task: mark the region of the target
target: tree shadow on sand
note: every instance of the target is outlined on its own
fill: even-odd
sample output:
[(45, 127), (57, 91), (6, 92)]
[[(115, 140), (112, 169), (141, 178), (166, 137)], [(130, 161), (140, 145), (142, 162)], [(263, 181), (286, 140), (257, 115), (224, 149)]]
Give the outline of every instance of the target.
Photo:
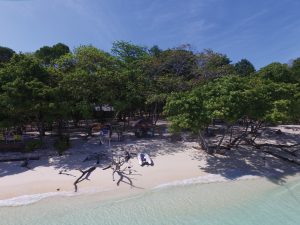
[[(85, 140), (80, 139), (72, 139), (72, 148), (68, 150), (60, 157), (55, 150), (51, 148), (40, 150), (29, 154), (25, 153), (6, 153), (1, 155), (1, 157), (23, 157), (27, 155), (38, 155), (40, 159), (38, 160), (28, 160), (28, 166), (30, 170), (34, 170), (35, 168), (40, 166), (49, 167), (49, 166), (53, 167), (60, 173), (67, 173), (71, 170), (86, 169), (96, 164), (98, 167), (102, 167), (106, 165), (109, 160), (107, 149), (103, 146), (99, 146), (97, 139)], [(0, 162), (0, 178), (7, 176), (26, 172), (29, 169), (21, 167), (22, 161), (15, 162)], [(84, 160), (88, 158), (88, 157), (92, 158), (89, 160)], [(92, 156), (95, 158), (90, 157)]]
[(129, 148), (132, 153), (137, 153), (141, 152), (146, 153), (153, 157), (164, 155), (173, 155), (177, 153), (182, 152), (186, 150), (186, 147), (183, 141), (172, 141), (170, 137), (161, 137), (155, 136), (157, 137), (139, 138), (132, 138), (123, 143), (116, 144), (116, 147), (125, 147)]
[[(116, 172), (119, 176), (119, 180), (117, 182), (117, 186), (119, 186), (121, 182), (126, 184), (130, 185), (131, 188), (143, 189), (145, 188), (135, 186), (133, 183), (133, 178), (129, 177), (134, 175), (136, 174), (127, 174), (123, 171), (118, 171)], [(126, 179), (128, 181), (125, 181)], [(124, 179), (125, 177), (125, 180)]]
[[(110, 154), (113, 149), (121, 148), (125, 148), (129, 149), (131, 153), (136, 154), (139, 152), (143, 152), (149, 154), (151, 158), (161, 155), (171, 155), (185, 150), (185, 146), (181, 141), (177, 142), (172, 142), (169, 137), (159, 137), (157, 136), (149, 138), (135, 138), (134, 135), (127, 135), (127, 138), (122, 142), (111, 142), (111, 146), (109, 149), (108, 144), (100, 145), (98, 137), (82, 138), (79, 134), (75, 133), (70, 135), (71, 137), (71, 149), (67, 150), (62, 156), (58, 156), (57, 152), (51, 146), (48, 142), (48, 149), (39, 150), (28, 154), (41, 156), (39, 160), (30, 160), (28, 165), (31, 170), (33, 170), (37, 167), (44, 166), (46, 167), (51, 166), (55, 168), (59, 172), (63, 171), (64, 173), (68, 173), (68, 171), (81, 169), (83, 170), (87, 169), (96, 164), (101, 168), (105, 167), (110, 161)], [(0, 162), (0, 178), (7, 176), (26, 172), (29, 169), (21, 167), (22, 161), (17, 162)], [(101, 156), (97, 164), (97, 159), (85, 160), (86, 158), (97, 154)], [(18, 157), (24, 156), (24, 153), (16, 153)], [(51, 139), (51, 137), (46, 137), (44, 140)], [(0, 157), (4, 157), (4, 154), (0, 155)], [(12, 153), (7, 153), (8, 155), (12, 155)]]
[[(226, 156), (220, 155), (206, 155), (206, 166), (203, 168), (199, 168), (204, 172), (212, 174), (220, 175), (224, 177), (229, 180), (235, 180), (243, 176), (248, 175), (263, 177), (274, 183), (279, 184), (285, 183), (288, 176), (294, 175), (300, 172), (300, 166), (282, 160), (269, 155), (263, 155), (260, 151), (243, 147), (239, 147), (238, 149), (234, 149), (227, 152)], [(195, 155), (195, 159), (199, 159), (199, 157)]]

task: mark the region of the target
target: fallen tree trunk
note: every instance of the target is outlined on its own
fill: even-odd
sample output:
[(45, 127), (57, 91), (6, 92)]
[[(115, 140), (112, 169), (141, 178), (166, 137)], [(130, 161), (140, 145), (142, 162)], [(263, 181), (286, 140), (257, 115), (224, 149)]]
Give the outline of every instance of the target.
[(82, 181), (86, 179), (87, 180), (88, 180), (90, 175), (96, 168), (97, 167), (92, 166), (94, 167), (92, 167), (85, 171), (83, 171), (79, 169), (79, 171), (83, 174), (74, 182), (75, 192), (77, 192), (78, 188), (77, 189), (77, 184)]
[[(286, 149), (284, 148), (294, 148), (298, 146), (300, 146), (300, 143), (299, 143), (292, 145), (285, 145), (277, 144), (279, 145), (267, 143), (263, 144), (259, 144), (255, 143), (256, 142), (251, 139), (245, 138), (242, 139), (246, 142), (245, 143), (257, 149), (259, 149), (267, 147), (275, 148), (279, 149), (284, 152), (294, 157), (296, 157), (296, 151), (300, 150), (298, 149), (294, 151), (289, 151)], [(272, 151), (268, 150), (263, 150), (264, 153), (269, 154), (279, 159), (281, 159), (285, 161), (299, 165), (300, 165), (300, 162), (296, 161), (296, 160), (285, 157)]]
[(299, 143), (292, 145), (285, 145), (277, 144), (279, 145), (275, 144), (271, 144), (267, 143), (263, 144), (257, 144), (255, 143), (256, 146), (261, 147), (270, 147), (285, 148), (292, 148), (297, 147), (299, 146), (300, 148), (300, 143)]
[(205, 140), (204, 136), (203, 136), (201, 131), (200, 130), (198, 134), (199, 142), (201, 143), (199, 143), (203, 150), (204, 150), (209, 154), (213, 154), (212, 150), (209, 146), (208, 142)]
[(291, 163), (293, 163), (297, 165), (300, 165), (300, 162), (297, 161), (292, 159), (287, 158), (273, 152), (268, 150), (264, 150), (263, 152), (271, 155), (275, 157)]

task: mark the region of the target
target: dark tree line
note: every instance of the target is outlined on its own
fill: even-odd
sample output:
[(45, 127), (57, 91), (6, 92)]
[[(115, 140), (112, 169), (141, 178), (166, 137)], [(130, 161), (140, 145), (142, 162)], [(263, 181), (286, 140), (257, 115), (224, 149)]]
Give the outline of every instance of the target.
[(116, 117), (120, 119), (135, 115), (150, 115), (155, 122), (161, 114), (169, 117), (174, 130), (189, 129), (198, 132), (209, 124), (213, 118), (221, 118), (227, 121), (232, 122), (244, 117), (256, 120), (271, 121), (275, 123), (299, 121), (299, 93), (300, 59), (293, 60), (292, 65), (273, 63), (257, 71), (246, 58), (234, 64), (226, 55), (209, 50), (198, 53), (191, 51), (188, 45), (172, 49), (163, 50), (156, 46), (149, 48), (122, 41), (118, 41), (113, 44), (111, 52), (106, 52), (91, 46), (81, 46), (72, 51), (66, 45), (59, 43), (53, 46), (44, 46), (32, 53), (17, 53), (11, 49), (0, 46), (0, 127), (18, 126), (34, 122), (38, 125), (39, 132), (42, 136), (45, 131), (45, 124), (61, 124), (67, 120), (92, 119), (95, 113), (95, 106), (108, 105), (114, 106)]

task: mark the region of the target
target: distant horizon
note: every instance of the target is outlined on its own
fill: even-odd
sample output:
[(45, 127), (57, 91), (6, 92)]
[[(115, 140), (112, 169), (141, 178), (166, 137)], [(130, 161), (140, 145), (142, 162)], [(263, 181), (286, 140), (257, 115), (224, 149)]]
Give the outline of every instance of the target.
[(195, 0), (177, 1), (167, 0), (163, 2), (156, 0), (151, 1), (143, 0), (134, 0), (130, 2), (119, 0), (108, 1), (104, 0), (100, 2), (95, 0), (86, 1), (80, 0), (24, 0), (20, 1), (0, 0), (0, 25), (3, 29), (3, 33), (0, 39), (0, 46), (8, 47), (17, 52), (33, 52), (45, 45), (50, 46), (60, 42), (69, 46), (71, 50), (81, 45), (92, 45), (102, 50), (110, 52), (113, 41), (123, 40), (135, 44), (150, 47), (157, 44), (163, 50), (176, 47), (180, 45), (189, 43), (195, 51), (200, 52), (206, 48), (227, 55), (234, 63), (244, 58), (252, 62), (257, 70), (273, 62), (287, 63), (296, 58), (300, 57), (300, 32), (298, 28), (300, 24), (300, 2), (296, 0), (275, 1), (271, 0), (246, 2), (237, 2), (233, 0)]

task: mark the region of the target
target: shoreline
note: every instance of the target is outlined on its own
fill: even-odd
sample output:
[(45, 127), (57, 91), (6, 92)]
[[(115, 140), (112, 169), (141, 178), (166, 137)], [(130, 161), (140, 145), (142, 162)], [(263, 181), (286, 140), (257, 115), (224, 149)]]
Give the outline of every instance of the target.
[[(255, 180), (259, 180), (259, 179), (267, 181), (264, 177), (252, 175), (245, 175), (238, 178), (234, 180), (227, 179), (218, 175), (211, 174), (182, 180), (178, 180), (167, 183), (160, 184), (154, 187), (141, 191), (135, 190), (131, 192), (126, 192), (122, 191), (117, 193), (117, 189), (104, 190), (98, 189), (84, 189), (77, 193), (73, 192), (53, 192), (43, 193), (13, 197), (14, 198), (2, 199), (0, 201), (0, 207), (16, 207), (25, 206), (37, 203), (44, 200), (51, 198), (51, 199), (59, 197), (65, 198), (80, 197), (95, 195), (97, 195), (97, 197), (100, 201), (115, 200), (123, 200), (131, 197), (135, 197), (148, 192), (164, 190), (172, 188), (182, 187), (196, 185), (205, 185), (220, 183), (227, 183), (244, 181)], [(287, 177), (288, 181), (295, 179), (299, 179), (300, 173)], [(100, 196), (101, 194), (105, 194), (105, 196)]]
[[(203, 184), (199, 184), (175, 187), (170, 187), (166, 189), (153, 189), (138, 193), (122, 196), (113, 195), (111, 198), (109, 192), (102, 195), (99, 193), (69, 197), (60, 196), (47, 198), (34, 204), (16, 207), (1, 207), (1, 217), (6, 225), (24, 224), (24, 225), (49, 223), (60, 224), (134, 224), (161, 224), (162, 220), (169, 224), (197, 224), (201, 223), (214, 224), (253, 224), (253, 217), (256, 225), (263, 221), (268, 221), (269, 218), (273, 218), (273, 222), (263, 224), (284, 224), (287, 220), (296, 225), (299, 217), (297, 210), (299, 203), (294, 197), (298, 197), (300, 177), (296, 176), (295, 178), (287, 178), (286, 183), (279, 185), (266, 179), (235, 180), (230, 182)], [(282, 219), (282, 214), (286, 215)], [(280, 223), (275, 223), (278, 219)]]
[(163, 183), (151, 188), (141, 191), (135, 190), (131, 192), (117, 192), (116, 194), (117, 189), (110, 189), (104, 190), (98, 189), (84, 189), (79, 192), (52, 192), (40, 193), (29, 195), (24, 195), (0, 200), (0, 207), (5, 207), (24, 206), (36, 203), (45, 199), (59, 197), (74, 197), (88, 195), (94, 195), (106, 194), (106, 196), (101, 197), (102, 200), (113, 199), (121, 197), (121, 198), (125, 198), (136, 195), (145, 193), (149, 191), (154, 191), (166, 189), (175, 187), (179, 187), (192, 185), (199, 184), (205, 184), (231, 182), (235, 182), (244, 180), (263, 179), (263, 178), (258, 176), (246, 175), (239, 178), (235, 180), (229, 180), (217, 175), (209, 174), (211, 175), (206, 175), (182, 180), (178, 180), (166, 183)]
[[(116, 173), (115, 177), (116, 181), (112, 181), (112, 169), (103, 170), (107, 165), (107, 161), (96, 165), (94, 161), (89, 161), (85, 162), (85, 158), (92, 154), (107, 150), (105, 146), (99, 147), (97, 138), (92, 138), (87, 141), (78, 140), (74, 140), (74, 145), (66, 155), (62, 156), (44, 156), (38, 161), (33, 161), (30, 163), (31, 169), (29, 170), (20, 167), (19, 163), (15, 162), (11, 163), (0, 163), (0, 169), (1, 173), (0, 180), (0, 207), (7, 206), (30, 204), (41, 200), (47, 198), (58, 196), (74, 196), (97, 193), (101, 199), (111, 199), (117, 197), (124, 197), (162, 188), (195, 184), (236, 181), (244, 179), (248, 179), (265, 178), (279, 184), (291, 176), (298, 175), (300, 171), (298, 167), (270, 156), (262, 158), (259, 152), (250, 151), (245, 149), (230, 151), (227, 156), (217, 155), (209, 155), (200, 149), (197, 143), (191, 141), (173, 143), (165, 139), (130, 140), (120, 143), (113, 143), (111, 148), (130, 148), (134, 146), (135, 152), (146, 152), (151, 156), (154, 162), (154, 166), (140, 166), (136, 157), (132, 158), (127, 166), (131, 167), (132, 173), (126, 174), (128, 180), (124, 179), (117, 187), (117, 182), (119, 177)], [(92, 166), (96, 166), (96, 170), (90, 175), (89, 180), (85, 180), (78, 184), (78, 192), (75, 194), (73, 183), (81, 174), (78, 169), (86, 170)], [(64, 171), (63, 175), (60, 171)]]
[[(5, 200), (19, 198), (22, 196), (35, 196), (39, 199), (41, 195), (63, 195), (62, 193), (69, 195), (78, 195), (74, 191), (73, 183), (81, 174), (78, 169), (84, 170), (93, 166), (97, 167), (95, 171), (90, 175), (89, 180), (85, 180), (78, 184), (78, 194), (92, 191), (101, 192), (109, 190), (117, 195), (121, 193), (129, 194), (151, 189), (151, 188), (163, 183), (170, 182), (175, 180), (201, 176), (206, 174), (198, 168), (204, 166), (204, 161), (193, 160), (194, 155), (200, 153), (191, 147), (181, 146), (175, 149), (176, 145), (163, 140), (144, 140), (134, 144), (139, 147), (139, 151), (148, 151), (156, 165), (140, 167), (137, 158), (131, 159), (129, 164), (132, 169), (132, 174), (127, 175), (131, 180), (133, 187), (131, 187), (126, 179), (117, 186), (119, 176), (115, 174), (116, 182), (112, 181), (112, 169), (101, 170), (107, 166), (106, 164), (95, 165), (94, 161), (83, 162), (83, 159), (94, 151), (99, 151), (99, 145), (95, 145), (96, 139), (91, 139), (84, 146), (77, 145), (71, 149), (72, 154), (61, 157), (55, 157), (43, 158), (36, 162), (31, 162), (32, 170), (27, 170), (23, 169), (16, 163), (2, 163), (3, 171), (7, 170), (19, 170), (0, 178), (0, 200)], [(82, 154), (82, 149), (89, 149), (88, 153)], [(133, 142), (129, 142), (124, 145), (131, 146)], [(60, 174), (61, 171), (65, 171), (65, 174)], [(76, 151), (81, 152), (75, 155)], [(179, 163), (182, 166), (178, 167)]]

